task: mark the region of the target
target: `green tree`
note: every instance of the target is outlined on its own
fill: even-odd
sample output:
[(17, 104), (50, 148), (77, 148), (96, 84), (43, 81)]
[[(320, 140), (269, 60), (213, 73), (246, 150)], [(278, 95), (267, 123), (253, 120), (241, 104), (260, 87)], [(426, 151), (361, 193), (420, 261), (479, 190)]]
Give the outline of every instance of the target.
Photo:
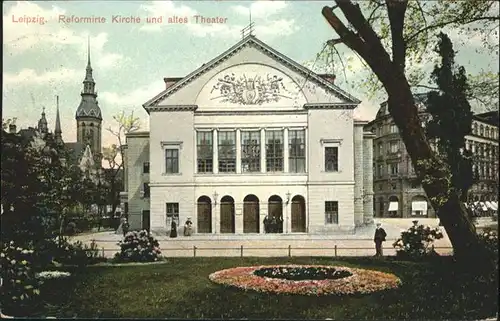
[[(444, 29), (452, 32), (463, 39), (459, 45), (470, 44), (467, 40), (474, 39), (474, 43), (480, 43), (480, 47), (473, 47), (477, 53), (494, 56), (498, 56), (499, 50), (498, 33), (499, 11), (499, 2), (492, 0), (480, 0), (458, 1), (443, 0), (431, 1), (415, 0), (411, 1), (400, 1), (405, 3), (404, 23), (401, 27), (402, 45), (404, 45), (404, 59), (405, 73), (409, 84), (413, 89), (424, 88), (436, 89), (428, 83), (428, 74), (426, 63), (439, 60), (433, 51), (436, 34)], [(346, 83), (357, 90), (363, 90), (370, 99), (385, 99), (385, 93), (383, 85), (375, 74), (371, 72), (363, 57), (356, 52), (344, 51), (342, 47), (334, 46), (344, 42), (340, 39), (329, 40), (313, 62), (309, 60), (307, 64), (328, 73), (338, 74), (337, 81)], [(367, 22), (377, 33), (377, 37), (390, 54), (393, 48), (392, 40), (393, 22), (395, 12), (387, 10), (387, 6), (396, 1), (370, 0), (357, 2), (359, 7)], [(498, 99), (499, 73), (490, 68), (485, 68), (476, 73), (467, 75), (470, 83), (468, 95), (477, 105), (489, 110), (498, 110)], [(353, 68), (360, 63), (364, 68), (356, 70), (357, 80), (352, 81), (345, 76), (346, 72)]]
[(427, 111), (431, 116), (426, 126), (426, 135), (428, 139), (436, 141), (439, 154), (451, 171), (451, 184), (454, 190), (460, 197), (463, 203), (467, 201), (467, 193), (473, 182), (472, 163), (472, 155), (465, 147), (465, 136), (472, 133), (472, 113), (467, 94), (469, 90), (465, 68), (455, 64), (455, 54), (451, 40), (446, 34), (440, 32), (438, 44), (435, 49), (441, 57), (441, 66), (436, 65), (431, 77), (440, 90), (428, 92)]
[[(487, 254), (479, 240), (474, 226), (469, 219), (465, 207), (452, 188), (450, 170), (431, 149), (423, 131), (409, 81), (412, 76), (406, 69), (408, 55), (413, 49), (414, 44), (413, 40), (426, 33), (424, 29), (431, 30), (426, 27), (417, 31), (412, 30), (414, 15), (408, 15), (406, 10), (422, 3), (402, 0), (371, 1), (378, 9), (383, 11), (388, 21), (387, 25), (378, 25), (372, 21), (372, 15), (366, 17), (358, 5), (349, 0), (336, 0), (336, 7), (323, 7), (322, 14), (340, 38), (330, 41), (331, 45), (342, 43), (358, 54), (371, 70), (382, 85), (388, 96), (388, 110), (398, 128), (409, 155), (426, 193), (441, 222), (446, 230), (454, 249), (454, 255), (460, 262), (470, 262), (477, 259), (488, 263)], [(470, 21), (499, 21), (498, 15), (490, 17), (482, 16), (490, 9), (481, 11), (479, 17), (470, 17), (467, 21), (461, 22), (463, 18), (457, 15), (454, 23), (464, 23)], [(461, 12), (465, 18), (477, 11), (472, 7)], [(454, 10), (464, 6), (455, 2), (447, 9)], [(343, 22), (335, 10), (339, 8), (348, 23)], [(444, 24), (436, 23), (435, 28), (443, 27)], [(481, 1), (472, 1), (481, 7)], [(383, 45), (388, 42), (388, 46)]]
[(106, 182), (108, 182), (110, 199), (112, 207), (112, 214), (113, 216), (119, 203), (119, 194), (123, 180), (123, 177), (118, 177), (122, 173), (124, 176), (124, 147), (126, 143), (126, 134), (136, 131), (140, 129), (140, 119), (134, 116), (132, 111), (128, 116), (123, 110), (122, 112), (112, 117), (116, 123), (116, 128), (110, 127), (107, 129), (117, 140), (119, 144), (113, 144), (109, 147), (103, 149), (103, 157), (109, 163), (109, 168), (106, 172)]

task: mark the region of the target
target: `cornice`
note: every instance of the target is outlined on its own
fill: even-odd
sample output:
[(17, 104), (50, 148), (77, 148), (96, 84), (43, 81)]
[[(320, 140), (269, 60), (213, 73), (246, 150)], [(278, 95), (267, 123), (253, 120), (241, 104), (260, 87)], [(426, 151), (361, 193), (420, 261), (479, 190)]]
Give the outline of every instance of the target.
[(147, 108), (147, 109), (150, 113), (152, 111), (156, 112), (175, 111), (193, 111), (197, 110), (198, 106), (196, 105), (161, 105), (159, 106), (152, 106)]
[(304, 109), (308, 110), (315, 109), (335, 109), (339, 110), (344, 109), (352, 109), (356, 108), (359, 104), (351, 103), (306, 103), (308, 104), (304, 104)]
[(142, 105), (147, 110), (149, 110), (158, 103), (187, 85), (192, 82), (200, 76), (218, 66), (242, 50), (247, 47), (253, 47), (280, 62), (292, 70), (304, 76), (309, 80), (319, 85), (337, 97), (353, 104), (360, 104), (360, 100), (352, 96), (335, 85), (323, 79), (311, 71), (276, 51), (253, 36), (249, 36), (209, 62), (203, 65), (185, 77), (180, 81), (166, 89), (156, 96)]

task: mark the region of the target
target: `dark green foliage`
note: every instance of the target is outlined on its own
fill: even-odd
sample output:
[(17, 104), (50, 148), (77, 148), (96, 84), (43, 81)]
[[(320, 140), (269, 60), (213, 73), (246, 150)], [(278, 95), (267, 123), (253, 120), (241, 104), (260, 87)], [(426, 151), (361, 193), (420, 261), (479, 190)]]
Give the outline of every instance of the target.
[(114, 260), (120, 262), (151, 262), (159, 260), (161, 252), (159, 248), (159, 242), (145, 230), (139, 232), (135, 231), (128, 232), (125, 236), (123, 240), (118, 243), (120, 246), (120, 252), (116, 253)]
[(464, 67), (455, 65), (455, 54), (451, 40), (445, 33), (439, 33), (439, 42), (435, 50), (441, 57), (441, 66), (435, 66), (431, 77), (438, 86), (439, 91), (432, 91), (428, 93), (428, 103), (427, 110), (431, 116), (426, 128), (427, 139), (437, 141), (438, 150), (441, 156), (449, 166), (452, 175), (451, 183), (457, 193), (465, 201), (467, 197), (467, 192), (473, 182), (472, 163), (472, 155), (465, 148), (465, 136), (471, 134), (473, 114), (466, 94), (470, 91)]
[(296, 281), (303, 280), (315, 280), (338, 279), (347, 277), (352, 275), (349, 271), (337, 270), (334, 268), (327, 268), (305, 267), (274, 267), (272, 268), (263, 268), (255, 271), (254, 274), (261, 277), (276, 278)]

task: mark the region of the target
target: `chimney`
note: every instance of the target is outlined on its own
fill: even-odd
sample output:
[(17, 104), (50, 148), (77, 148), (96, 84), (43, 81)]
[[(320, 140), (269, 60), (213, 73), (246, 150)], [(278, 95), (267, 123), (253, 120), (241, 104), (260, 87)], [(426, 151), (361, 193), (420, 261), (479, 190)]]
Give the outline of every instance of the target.
[(9, 133), (15, 134), (17, 132), (16, 125), (14, 124), (10, 124), (9, 127)]
[(336, 78), (334, 74), (320, 74), (319, 76), (325, 80), (333, 84), (334, 84), (335, 81), (335, 77)]
[(170, 88), (173, 85), (182, 79), (182, 77), (167, 77), (163, 79), (166, 85), (166, 89)]

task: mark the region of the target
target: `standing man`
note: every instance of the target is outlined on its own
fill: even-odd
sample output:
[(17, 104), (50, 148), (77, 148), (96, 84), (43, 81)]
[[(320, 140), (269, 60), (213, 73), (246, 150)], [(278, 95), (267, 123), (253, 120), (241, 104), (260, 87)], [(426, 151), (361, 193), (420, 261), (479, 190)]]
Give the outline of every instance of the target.
[(376, 255), (374, 256), (383, 256), (382, 243), (382, 242), (386, 241), (386, 237), (387, 235), (385, 231), (381, 226), (381, 223), (377, 223), (376, 226), (377, 226), (375, 232), (374, 239), (376, 251)]

